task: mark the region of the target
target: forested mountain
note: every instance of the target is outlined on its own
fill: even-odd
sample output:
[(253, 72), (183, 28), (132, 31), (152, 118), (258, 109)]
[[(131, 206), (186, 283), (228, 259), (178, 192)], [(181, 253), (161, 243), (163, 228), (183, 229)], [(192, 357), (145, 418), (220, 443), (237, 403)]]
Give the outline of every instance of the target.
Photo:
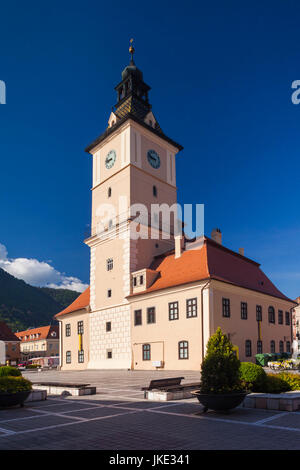
[(28, 328), (48, 325), (54, 321), (53, 316), (74, 301), (81, 293), (64, 289), (59, 289), (41, 288), (30, 286), (22, 280), (19, 280), (0, 268), (0, 321), (4, 321), (14, 332), (23, 330)]

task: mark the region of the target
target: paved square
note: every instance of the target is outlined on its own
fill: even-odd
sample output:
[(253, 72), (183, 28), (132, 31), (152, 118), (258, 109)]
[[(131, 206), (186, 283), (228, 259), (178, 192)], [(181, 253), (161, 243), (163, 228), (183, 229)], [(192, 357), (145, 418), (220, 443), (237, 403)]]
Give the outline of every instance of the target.
[[(50, 372), (24, 374), (33, 381), (51, 381), (89, 383), (97, 387), (97, 395), (78, 397), (49, 397), (46, 401), (27, 403), (24, 408), (0, 409), (0, 449), (68, 449), (147, 450), (240, 449), (300, 449), (300, 412), (282, 412), (254, 409), (237, 408), (229, 414), (223, 414), (210, 411), (205, 414), (201, 414), (202, 409), (196, 399), (167, 402), (150, 402), (143, 399), (141, 387), (147, 385), (152, 378), (163, 377), (163, 373), (118, 371), (87, 371), (67, 374), (63, 372)], [(184, 375), (190, 381), (197, 380), (196, 374), (176, 371), (164, 373), (164, 376)]]

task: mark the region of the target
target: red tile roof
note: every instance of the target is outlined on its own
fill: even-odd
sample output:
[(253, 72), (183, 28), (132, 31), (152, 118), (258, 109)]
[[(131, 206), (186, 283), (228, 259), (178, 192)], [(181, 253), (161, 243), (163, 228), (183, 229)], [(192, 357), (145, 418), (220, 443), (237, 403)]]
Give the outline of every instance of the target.
[[(47, 339), (59, 339), (59, 327), (56, 325), (48, 325), (50, 326), (46, 326), (27, 330), (19, 332), (16, 333), (16, 336), (23, 342), (27, 342), (36, 340)], [(31, 337), (33, 336), (31, 335), (39, 335), (37, 336)], [(55, 336), (52, 335), (52, 333), (55, 333)]]
[(20, 340), (17, 337), (6, 324), (7, 323), (1, 322), (0, 323), (0, 340), (3, 341), (14, 341), (16, 342)]
[(292, 301), (282, 293), (281, 293), (262, 271), (259, 264), (254, 261), (239, 254), (205, 237), (203, 246), (200, 249), (184, 251), (180, 257), (175, 259), (174, 252), (159, 256), (154, 261), (150, 267), (158, 272), (158, 276), (152, 286), (145, 291), (134, 294), (134, 296), (179, 285), (205, 280), (214, 279), (256, 291), (286, 300)]
[(88, 287), (82, 294), (78, 296), (72, 304), (62, 311), (55, 315), (55, 318), (59, 317), (63, 315), (77, 311), (85, 308), (89, 306), (90, 302), (90, 287)]
[[(180, 257), (175, 259), (174, 250), (156, 257), (150, 267), (150, 269), (156, 270), (158, 275), (153, 284), (147, 290), (130, 295), (129, 297), (140, 295), (163, 289), (195, 282), (213, 279), (217, 280), (259, 292), (291, 302), (296, 303), (287, 297), (277, 289), (260, 268), (260, 264), (221, 245), (206, 237), (205, 236), (203, 246), (199, 249), (183, 251)], [(87, 288), (69, 307), (55, 315), (56, 318), (69, 313), (88, 307), (90, 302), (90, 288)]]

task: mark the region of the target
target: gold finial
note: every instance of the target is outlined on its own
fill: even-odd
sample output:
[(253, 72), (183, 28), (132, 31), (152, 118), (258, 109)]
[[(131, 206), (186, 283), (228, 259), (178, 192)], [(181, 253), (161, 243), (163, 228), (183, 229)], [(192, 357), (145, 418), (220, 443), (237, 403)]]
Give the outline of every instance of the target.
[(130, 39), (130, 44), (129, 51), (131, 55), (131, 59), (133, 62), (133, 55), (135, 51), (135, 50), (132, 44), (133, 44), (134, 39), (132, 39), (134, 38)]

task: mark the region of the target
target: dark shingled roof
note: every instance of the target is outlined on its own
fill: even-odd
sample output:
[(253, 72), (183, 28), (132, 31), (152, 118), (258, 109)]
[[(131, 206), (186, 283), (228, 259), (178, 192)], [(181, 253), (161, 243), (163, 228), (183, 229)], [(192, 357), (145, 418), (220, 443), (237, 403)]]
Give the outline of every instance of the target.
[(19, 340), (17, 337), (6, 324), (7, 323), (1, 322), (0, 323), (0, 341), (13, 341), (18, 342)]

